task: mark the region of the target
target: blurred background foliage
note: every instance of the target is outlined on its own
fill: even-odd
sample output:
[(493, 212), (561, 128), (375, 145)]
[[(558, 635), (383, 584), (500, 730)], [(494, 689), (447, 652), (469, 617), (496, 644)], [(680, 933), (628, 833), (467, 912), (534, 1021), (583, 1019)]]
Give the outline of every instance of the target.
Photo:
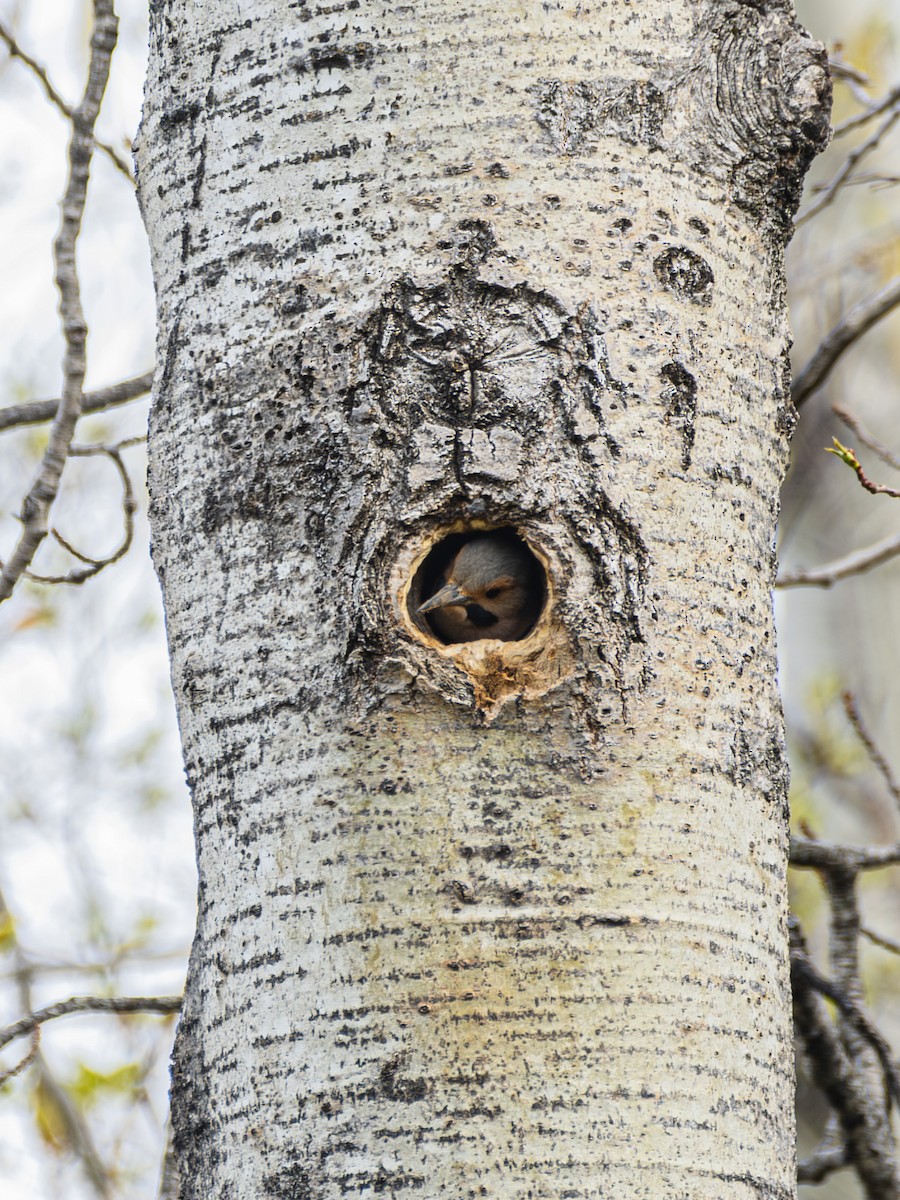
[[(866, 729), (898, 776), (900, 759), (895, 733), (900, 719), (900, 558), (835, 584), (831, 589), (799, 588), (776, 592), (781, 680), (790, 742), (792, 826), (833, 842), (887, 845), (900, 838), (899, 806), (847, 718), (841, 694), (852, 691)], [(831, 409), (834, 404), (851, 413), (878, 441), (900, 455), (900, 314), (895, 310), (845, 353), (823, 388), (805, 401), (794, 438), (791, 470), (784, 488), (778, 550), (782, 570), (821, 566), (900, 530), (900, 502), (863, 491), (851, 470), (824, 450), (835, 437), (857, 449), (870, 475), (895, 487), (900, 480), (869, 452)], [(894, 126), (857, 164), (853, 176), (829, 205), (805, 222), (803, 218), (852, 153), (867, 143), (879, 119), (837, 138), (812, 167), (787, 263), (796, 375), (827, 333), (853, 305), (881, 290), (900, 273), (900, 134)], [(900, 4), (880, 2), (848, 6), (825, 0), (797, 0), (798, 16), (812, 34), (826, 42), (833, 58), (855, 69), (864, 83), (835, 78), (833, 122), (836, 127), (900, 85)], [(897, 952), (863, 937), (861, 955), (867, 1008), (895, 1049), (900, 1043), (900, 959)], [(900, 949), (900, 869), (866, 872), (860, 884), (863, 927)], [(811, 871), (792, 871), (792, 906), (807, 933), (816, 961), (827, 974), (827, 901), (818, 877)], [(824, 1129), (828, 1110), (810, 1083), (801, 1054), (798, 1083), (798, 1153), (811, 1153)], [(843, 1169), (822, 1185), (800, 1187), (800, 1197), (849, 1200), (863, 1195), (852, 1171)]]
[[(158, 588), (149, 560), (142, 444), (122, 451), (140, 501), (134, 546), (127, 556), (81, 588), (22, 584), (0, 611), (0, 1025), (72, 994), (141, 995), (179, 992), (193, 930), (195, 889), (190, 809), (183, 779)], [(898, 665), (900, 560), (830, 588), (797, 588), (777, 593), (781, 667), (792, 766), (794, 826), (836, 842), (884, 844), (900, 839), (898, 807), (844, 712), (842, 692), (852, 690), (872, 739), (900, 775)], [(7, 1200), (145, 1199), (155, 1195), (165, 1136), (167, 1061), (174, 1024), (170, 1017), (97, 1015), (54, 1021), (44, 1030), (39, 1063), (0, 1088), (0, 1175)], [(0, 299), (0, 407), (58, 395), (62, 354), (50, 253), (64, 179), (68, 124), (47, 101), (32, 74), (0, 48), (0, 262), (6, 286)], [(779, 549), (785, 568), (818, 566), (898, 530), (900, 502), (865, 493), (848, 467), (822, 452), (834, 436), (857, 445), (830, 406), (848, 408), (880, 441), (900, 453), (900, 315), (887, 317), (843, 357), (826, 385), (804, 404), (785, 490)], [(858, 164), (857, 178), (796, 233), (787, 257), (797, 370), (843, 313), (900, 274), (900, 125)], [(153, 360), (153, 294), (146, 245), (132, 188), (103, 155), (95, 155), (79, 264), (89, 335), (87, 390), (149, 370)], [(857, 82), (835, 82), (835, 124), (900, 84), (900, 0), (844, 6), (827, 0), (798, 0), (799, 19), (859, 74)], [(44, 66), (62, 96), (75, 102), (83, 87), (91, 9), (85, 0), (0, 0), (0, 20)], [(112, 552), (122, 534), (121, 482), (109, 460), (88, 457), (70, 462), (53, 519), (66, 540), (94, 558)], [(147, 30), (146, 0), (119, 0), (120, 40), (97, 134), (127, 156), (139, 113)], [(0, 556), (8, 553), (18, 531), (16, 513), (47, 440), (46, 426), (0, 432)], [(900, 956), (870, 940), (864, 946), (866, 1002), (895, 1047), (900, 1044)], [(871, 872), (863, 881), (864, 924), (884, 940), (900, 942), (900, 870)], [(793, 872), (793, 902), (820, 964), (827, 964), (827, 904), (813, 872)], [(147, 399), (79, 421), (78, 443), (120, 441), (146, 432)], [(837, 140), (813, 166), (801, 215), (873, 130), (870, 124)], [(800, 1062), (800, 1154), (816, 1145), (827, 1115)], [(861, 1196), (851, 1171), (841, 1171), (815, 1190), (825, 1200)], [(49, 573), (71, 566), (70, 556), (47, 540), (37, 565)], [(2, 1052), (7, 1067), (26, 1051), (20, 1041)], [(869, 472), (881, 478), (890, 472), (876, 461)]]

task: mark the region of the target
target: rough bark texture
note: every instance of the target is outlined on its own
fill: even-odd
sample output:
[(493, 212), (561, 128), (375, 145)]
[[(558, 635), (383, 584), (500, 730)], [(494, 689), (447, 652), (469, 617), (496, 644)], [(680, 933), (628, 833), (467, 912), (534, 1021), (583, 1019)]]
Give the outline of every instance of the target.
[[(770, 598), (774, 520), (791, 425), (781, 253), (803, 171), (826, 130), (824, 57), (783, 3), (455, 0), (221, 3), (153, 3), (151, 65), (138, 156), (142, 205), (152, 242), (161, 321), (151, 449), (155, 557), (163, 587), (199, 851), (199, 920), (174, 1067), (174, 1120), (184, 1199), (394, 1197), (790, 1197), (793, 1193), (792, 1067), (785, 925), (785, 780)], [(417, 615), (425, 556), (447, 534), (512, 526), (545, 565), (548, 603), (525, 640), (442, 646)]]

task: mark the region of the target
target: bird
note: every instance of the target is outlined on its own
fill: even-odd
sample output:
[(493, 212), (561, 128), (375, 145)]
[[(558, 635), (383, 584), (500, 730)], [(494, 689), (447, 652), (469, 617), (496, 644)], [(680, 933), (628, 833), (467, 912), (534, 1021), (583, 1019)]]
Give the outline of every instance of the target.
[(456, 553), (437, 589), (417, 610), (426, 617), (434, 631), (447, 645), (483, 639), (519, 640), (533, 628), (542, 606), (543, 594), (537, 560), (522, 542), (496, 532), (472, 537)]

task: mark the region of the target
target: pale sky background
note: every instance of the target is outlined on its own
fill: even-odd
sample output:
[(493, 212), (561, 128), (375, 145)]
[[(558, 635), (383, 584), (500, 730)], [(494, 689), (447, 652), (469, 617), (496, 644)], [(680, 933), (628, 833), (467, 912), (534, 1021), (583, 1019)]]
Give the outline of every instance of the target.
[[(108, 985), (121, 995), (179, 991), (193, 927), (194, 882), (189, 804), (182, 779), (158, 588), (150, 566), (144, 517), (129, 557), (85, 587), (51, 595), (29, 586), (0, 608), (0, 886), (13, 910), (21, 943), (47, 969), (35, 977), (33, 1003), (38, 1005)], [(57, 325), (50, 253), (64, 178), (67, 128), (27, 71), (0, 53), (0, 405), (58, 394), (62, 345)], [(79, 268), (90, 331), (88, 389), (148, 370), (153, 356), (153, 299), (147, 251), (133, 194), (103, 156), (95, 156)], [(36, 1129), (26, 1076), (0, 1092), (0, 1192), (5, 1200), (80, 1200), (93, 1194), (72, 1162), (49, 1151)], [(90, 1116), (97, 1143), (123, 1170), (118, 1196), (130, 1200), (154, 1198), (165, 1098), (167, 1049), (163, 1045), (147, 1084), (147, 1101), (124, 1108), (119, 1095)], [(0, 0), (0, 14), (69, 100), (77, 100), (83, 85), (88, 6), (80, 0)], [(42, 1046), (59, 1077), (71, 1079), (81, 1064), (105, 1071), (149, 1053), (158, 1019), (125, 1027), (110, 1017), (74, 1017), (47, 1027)], [(802, 704), (810, 675), (845, 636), (823, 592), (786, 597), (778, 612), (789, 707)], [(119, 535), (116, 477), (109, 464), (93, 459), (74, 470), (57, 515), (62, 532), (90, 552), (111, 550)], [(119, 0), (120, 42), (98, 135), (124, 149), (138, 125), (147, 17), (143, 0)], [(0, 434), (0, 556), (7, 554), (18, 530), (13, 513), (32, 475), (36, 433)], [(825, 38), (844, 37), (869, 14), (900, 21), (900, 0), (855, 5), (809, 0), (797, 9), (813, 34)], [(124, 437), (145, 427), (147, 404), (143, 402), (116, 416), (81, 422), (78, 441)], [(873, 541), (897, 526), (894, 513), (870, 506), (860, 511), (857, 545)], [(0, 956), (0, 1024), (21, 1016), (8, 956)], [(108, 963), (124, 954), (124, 966), (90, 973), (72, 968), (78, 962)], [(803, 543), (819, 562), (836, 555), (832, 544)], [(143, 451), (127, 451), (140, 477)], [(886, 389), (876, 378), (868, 390), (877, 397)], [(2, 1062), (16, 1061), (11, 1047)]]

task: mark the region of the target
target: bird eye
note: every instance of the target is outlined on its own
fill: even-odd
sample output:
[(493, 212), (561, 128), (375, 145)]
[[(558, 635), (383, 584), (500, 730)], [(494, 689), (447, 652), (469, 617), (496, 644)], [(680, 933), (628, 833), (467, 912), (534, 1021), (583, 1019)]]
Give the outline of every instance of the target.
[(499, 596), (503, 590), (503, 588), (498, 586), (489, 589), (484, 593), (487, 598), (493, 599)]

